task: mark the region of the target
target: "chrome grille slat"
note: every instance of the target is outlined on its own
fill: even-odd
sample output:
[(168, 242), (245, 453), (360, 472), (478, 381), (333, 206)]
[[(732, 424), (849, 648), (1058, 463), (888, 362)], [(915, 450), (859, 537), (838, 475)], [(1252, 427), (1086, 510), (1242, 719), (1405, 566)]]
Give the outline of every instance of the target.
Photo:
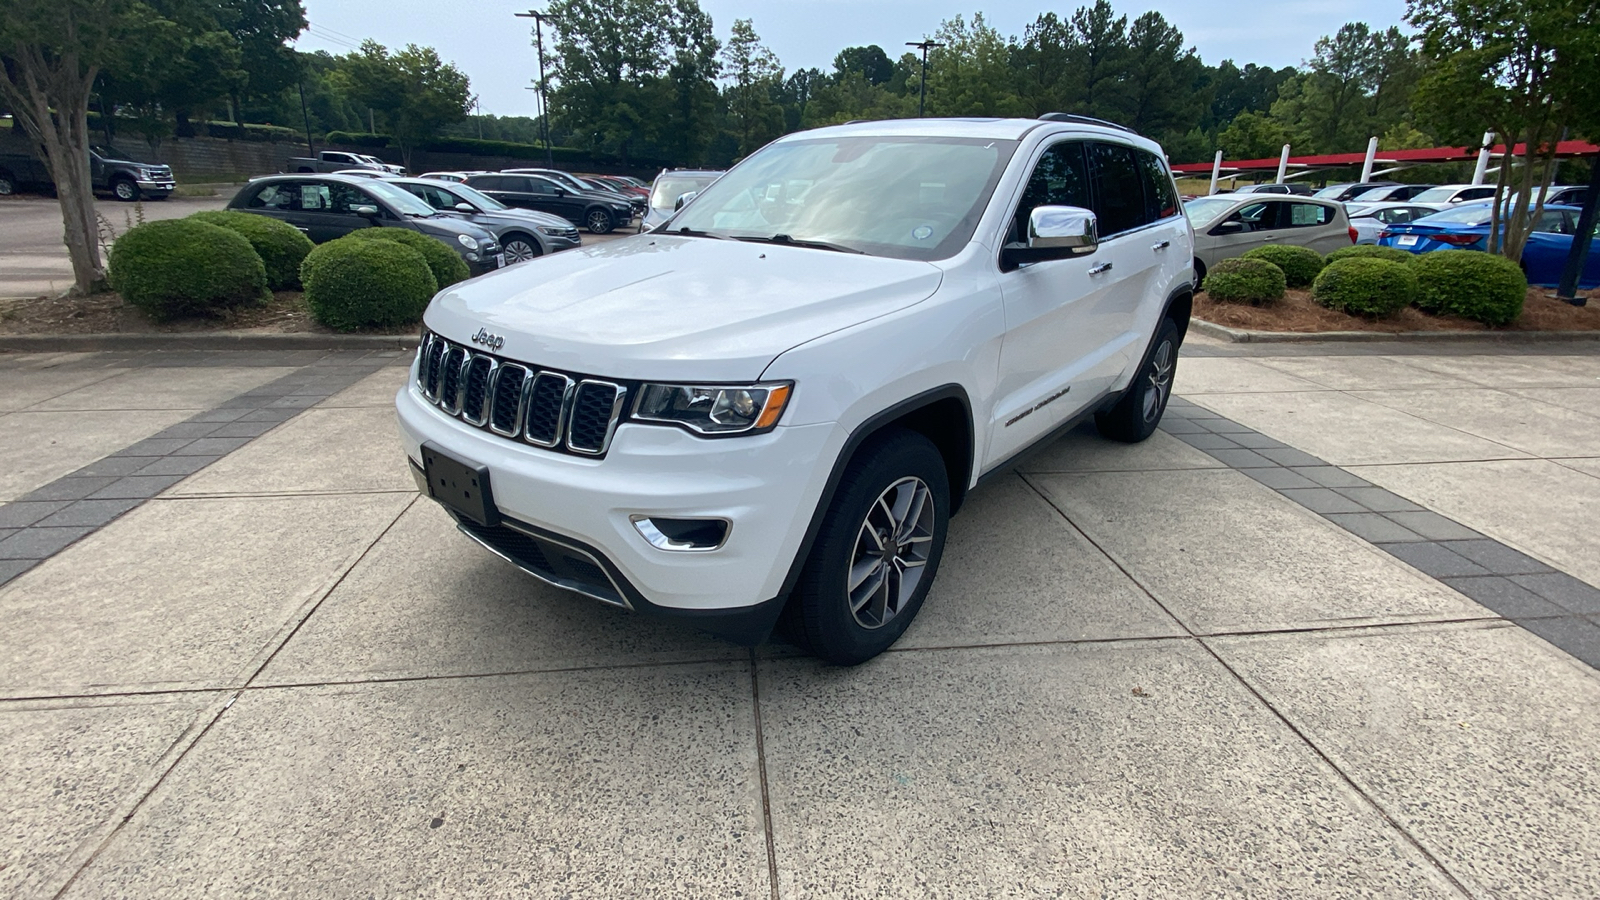
[(541, 369), (472, 350), (428, 331), (420, 343), (417, 381), (420, 392), (440, 410), (472, 426), (550, 450), (597, 458), (604, 456), (624, 413), (630, 389), (624, 384)]

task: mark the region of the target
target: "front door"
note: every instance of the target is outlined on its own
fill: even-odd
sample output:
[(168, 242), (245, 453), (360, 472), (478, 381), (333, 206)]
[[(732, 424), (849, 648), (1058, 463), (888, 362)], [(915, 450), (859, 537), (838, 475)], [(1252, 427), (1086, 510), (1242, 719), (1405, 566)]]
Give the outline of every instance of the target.
[(371, 220), (353, 211), (355, 207), (365, 205), (378, 205), (371, 197), (353, 186), (337, 182), (308, 182), (299, 183), (297, 226), (303, 227), (310, 238), (319, 244), (348, 234), (355, 230), (373, 225)]

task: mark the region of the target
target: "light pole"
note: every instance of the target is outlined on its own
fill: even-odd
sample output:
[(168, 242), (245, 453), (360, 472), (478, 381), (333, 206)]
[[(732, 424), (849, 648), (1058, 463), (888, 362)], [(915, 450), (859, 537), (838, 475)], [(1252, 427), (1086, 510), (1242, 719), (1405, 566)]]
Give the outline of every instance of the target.
[(943, 47), (943, 43), (925, 39), (919, 42), (906, 42), (906, 45), (920, 49), (922, 62), (920, 91), (919, 92), (919, 118), (924, 116), (926, 89), (927, 61), (929, 49)]
[(516, 13), (515, 17), (534, 19), (536, 43), (539, 65), (539, 81), (537, 89), (540, 108), (541, 137), (545, 145), (548, 167), (553, 168), (553, 160), (548, 130), (548, 106), (546, 96), (546, 86), (545, 67), (542, 40), (542, 24), (544, 20), (557, 21), (545, 13), (531, 9), (526, 13)]

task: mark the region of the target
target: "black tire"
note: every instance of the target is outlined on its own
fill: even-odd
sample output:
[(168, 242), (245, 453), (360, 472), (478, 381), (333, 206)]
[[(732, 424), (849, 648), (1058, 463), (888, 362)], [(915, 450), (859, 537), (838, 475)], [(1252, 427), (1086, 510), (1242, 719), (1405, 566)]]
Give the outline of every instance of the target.
[(615, 226), (614, 219), (610, 212), (602, 208), (596, 207), (587, 211), (585, 215), (585, 225), (591, 233), (599, 235), (609, 233)]
[(9, 196), (14, 194), (16, 190), (16, 186), (11, 174), (0, 169), (0, 196)]
[(1201, 290), (1207, 271), (1204, 263), (1198, 258), (1193, 259), (1194, 279), (1194, 290)]
[(114, 179), (111, 183), (111, 192), (115, 199), (124, 202), (134, 202), (139, 200), (141, 195), (140, 189), (132, 179), (123, 177)]
[(1137, 373), (1120, 399), (1110, 410), (1096, 414), (1095, 423), (1100, 433), (1109, 439), (1135, 444), (1146, 439), (1156, 430), (1170, 398), (1181, 340), (1176, 326), (1171, 319), (1163, 318)]
[[(871, 438), (849, 463), (826, 514), (791, 603), (793, 635), (818, 658), (839, 665), (855, 665), (871, 659), (891, 646), (915, 618), (937, 573), (946, 536), (950, 506), (950, 493), (946, 468), (938, 449), (922, 434), (897, 428)], [(894, 521), (884, 518), (879, 499), (901, 489), (912, 491), (905, 518), (912, 521), (894, 538), (892, 551), (880, 552), (862, 539), (865, 535), (877, 542), (887, 535), (875, 525)], [(871, 596), (858, 611), (853, 610), (849, 581), (853, 563), (870, 564), (876, 558), (883, 591), (871, 589), (874, 582), (870, 571), (861, 581), (857, 596)], [(925, 521), (917, 514), (915, 480), (928, 489), (922, 503), (931, 503), (931, 514)], [(904, 567), (901, 561), (912, 564), (921, 544), (927, 544), (920, 565)], [(909, 592), (903, 591), (904, 579), (916, 572)], [(885, 552), (892, 554), (893, 561), (884, 565)], [(876, 619), (877, 625), (862, 624)]]
[(541, 246), (538, 241), (531, 237), (520, 233), (512, 233), (504, 237), (501, 245), (505, 255), (507, 264), (524, 261), (541, 256), (543, 252)]

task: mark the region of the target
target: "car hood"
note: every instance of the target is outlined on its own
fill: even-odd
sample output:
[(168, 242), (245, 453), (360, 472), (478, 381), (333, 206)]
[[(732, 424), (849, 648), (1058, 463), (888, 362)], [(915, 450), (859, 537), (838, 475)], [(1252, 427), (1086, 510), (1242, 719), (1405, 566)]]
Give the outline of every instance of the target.
[(575, 228), (570, 221), (555, 215), (533, 210), (507, 209), (495, 211), (485, 210), (470, 214), (472, 221), (495, 227), (508, 227), (518, 225), (526, 227), (543, 226), (557, 228), (565, 231)]
[(461, 218), (448, 215), (435, 215), (428, 218), (412, 218), (405, 220), (422, 232), (451, 239), (460, 234), (465, 234), (480, 240), (494, 240), (494, 236), (483, 227)]
[(434, 297), (425, 317), (427, 328), (464, 344), (482, 329), (505, 340), (496, 353), (510, 359), (578, 373), (621, 379), (705, 381), (752, 381), (783, 351), (831, 332), (905, 308), (929, 297), (941, 282), (941, 269), (929, 263), (737, 241), (657, 235), (641, 235), (546, 256), (453, 286)]

